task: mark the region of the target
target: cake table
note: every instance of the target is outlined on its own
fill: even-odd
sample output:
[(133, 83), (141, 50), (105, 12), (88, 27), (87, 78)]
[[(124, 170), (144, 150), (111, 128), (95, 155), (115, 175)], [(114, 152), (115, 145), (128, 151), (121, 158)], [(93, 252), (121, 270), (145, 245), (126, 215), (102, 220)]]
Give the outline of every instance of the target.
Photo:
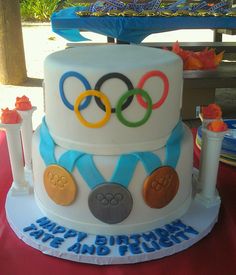
[(88, 40), (80, 34), (80, 31), (89, 31), (119, 39), (117, 40), (133, 43), (139, 43), (149, 35), (156, 33), (176, 30), (181, 29), (236, 29), (236, 16), (175, 16), (171, 17), (151, 16), (144, 17), (134, 16), (129, 17), (117, 16), (79, 16), (75, 13), (81, 11), (81, 7), (74, 7), (59, 11), (52, 16), (51, 20), (54, 32), (70, 41), (79, 41)]

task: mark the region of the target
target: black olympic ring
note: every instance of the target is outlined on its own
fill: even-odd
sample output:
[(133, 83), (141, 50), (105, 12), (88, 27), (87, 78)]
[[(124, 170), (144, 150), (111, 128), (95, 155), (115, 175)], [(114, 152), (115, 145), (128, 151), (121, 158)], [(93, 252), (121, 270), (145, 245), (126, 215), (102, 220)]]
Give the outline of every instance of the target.
[[(120, 73), (108, 73), (100, 78), (96, 84), (94, 89), (99, 92), (101, 87), (106, 80), (113, 78), (117, 78), (121, 80), (127, 85), (129, 91), (134, 89), (133, 85), (129, 79), (124, 75)], [(133, 99), (134, 95), (130, 95), (132, 96), (129, 96), (122, 106), (121, 109), (122, 110), (126, 109), (131, 103)], [(104, 111), (106, 111), (105, 105), (104, 105), (99, 97), (95, 97), (95, 100), (98, 106)], [(111, 108), (111, 113), (116, 113), (116, 108)]]

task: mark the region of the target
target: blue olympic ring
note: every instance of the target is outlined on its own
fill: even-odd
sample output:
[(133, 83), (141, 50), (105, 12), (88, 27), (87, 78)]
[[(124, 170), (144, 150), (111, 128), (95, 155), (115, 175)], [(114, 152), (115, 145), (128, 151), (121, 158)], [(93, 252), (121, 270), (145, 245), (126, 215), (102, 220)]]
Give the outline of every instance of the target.
[[(74, 111), (74, 107), (67, 99), (64, 92), (64, 83), (66, 79), (70, 77), (74, 77), (78, 79), (84, 84), (85, 90), (91, 90), (91, 87), (89, 83), (85, 77), (79, 73), (74, 71), (71, 71), (64, 73), (61, 78), (59, 84), (60, 95), (63, 102), (70, 110)], [(83, 103), (79, 106), (79, 110), (83, 110), (83, 109), (87, 108), (92, 98), (92, 96), (87, 96), (89, 97), (86, 97)]]

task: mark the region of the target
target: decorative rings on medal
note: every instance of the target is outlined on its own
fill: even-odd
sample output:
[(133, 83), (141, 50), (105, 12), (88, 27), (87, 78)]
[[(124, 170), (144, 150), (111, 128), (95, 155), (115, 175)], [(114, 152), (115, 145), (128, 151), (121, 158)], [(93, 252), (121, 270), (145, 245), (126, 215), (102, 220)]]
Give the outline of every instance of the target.
[[(60, 80), (59, 85), (60, 94), (62, 101), (67, 108), (74, 111), (81, 124), (90, 128), (98, 128), (104, 126), (109, 121), (111, 114), (115, 113), (119, 121), (124, 125), (128, 127), (138, 127), (146, 123), (151, 115), (152, 111), (162, 106), (168, 96), (169, 88), (169, 82), (167, 76), (162, 72), (158, 70), (154, 70), (148, 72), (142, 76), (138, 83), (137, 88), (135, 88), (129, 78), (122, 74), (117, 72), (109, 73), (101, 77), (97, 82), (93, 90), (86, 78), (78, 72), (70, 71), (63, 74)], [(104, 82), (113, 78), (118, 79), (124, 82), (128, 89), (119, 99), (115, 107), (111, 107), (108, 97), (101, 91)], [(68, 77), (75, 77), (83, 84), (85, 88), (75, 101), (74, 105), (71, 104), (65, 95), (64, 84)], [(161, 97), (156, 103), (152, 103), (152, 100), (148, 92), (143, 89), (146, 82), (153, 77), (159, 77), (163, 83), (163, 89)], [(146, 112), (143, 118), (138, 121), (130, 121), (125, 118), (122, 111), (129, 107), (135, 95), (140, 106), (146, 109)], [(96, 122), (89, 122), (82, 116), (81, 111), (88, 107), (91, 101), (94, 96), (97, 106), (105, 112), (104, 118)]]

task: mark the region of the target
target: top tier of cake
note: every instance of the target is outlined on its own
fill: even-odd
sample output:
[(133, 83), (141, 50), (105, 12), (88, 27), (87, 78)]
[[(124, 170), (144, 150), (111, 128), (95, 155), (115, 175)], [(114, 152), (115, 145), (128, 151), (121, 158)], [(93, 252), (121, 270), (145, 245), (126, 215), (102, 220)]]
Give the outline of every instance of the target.
[(93, 154), (106, 155), (120, 154), (132, 151), (141, 151), (154, 150), (164, 146), (169, 135), (179, 120), (182, 98), (183, 73), (181, 59), (176, 55), (168, 51), (147, 47), (128, 45), (105, 45), (103, 46), (80, 46), (63, 50), (49, 55), (45, 61), (45, 106), (46, 120), (50, 133), (57, 144), (65, 148), (78, 150)]

